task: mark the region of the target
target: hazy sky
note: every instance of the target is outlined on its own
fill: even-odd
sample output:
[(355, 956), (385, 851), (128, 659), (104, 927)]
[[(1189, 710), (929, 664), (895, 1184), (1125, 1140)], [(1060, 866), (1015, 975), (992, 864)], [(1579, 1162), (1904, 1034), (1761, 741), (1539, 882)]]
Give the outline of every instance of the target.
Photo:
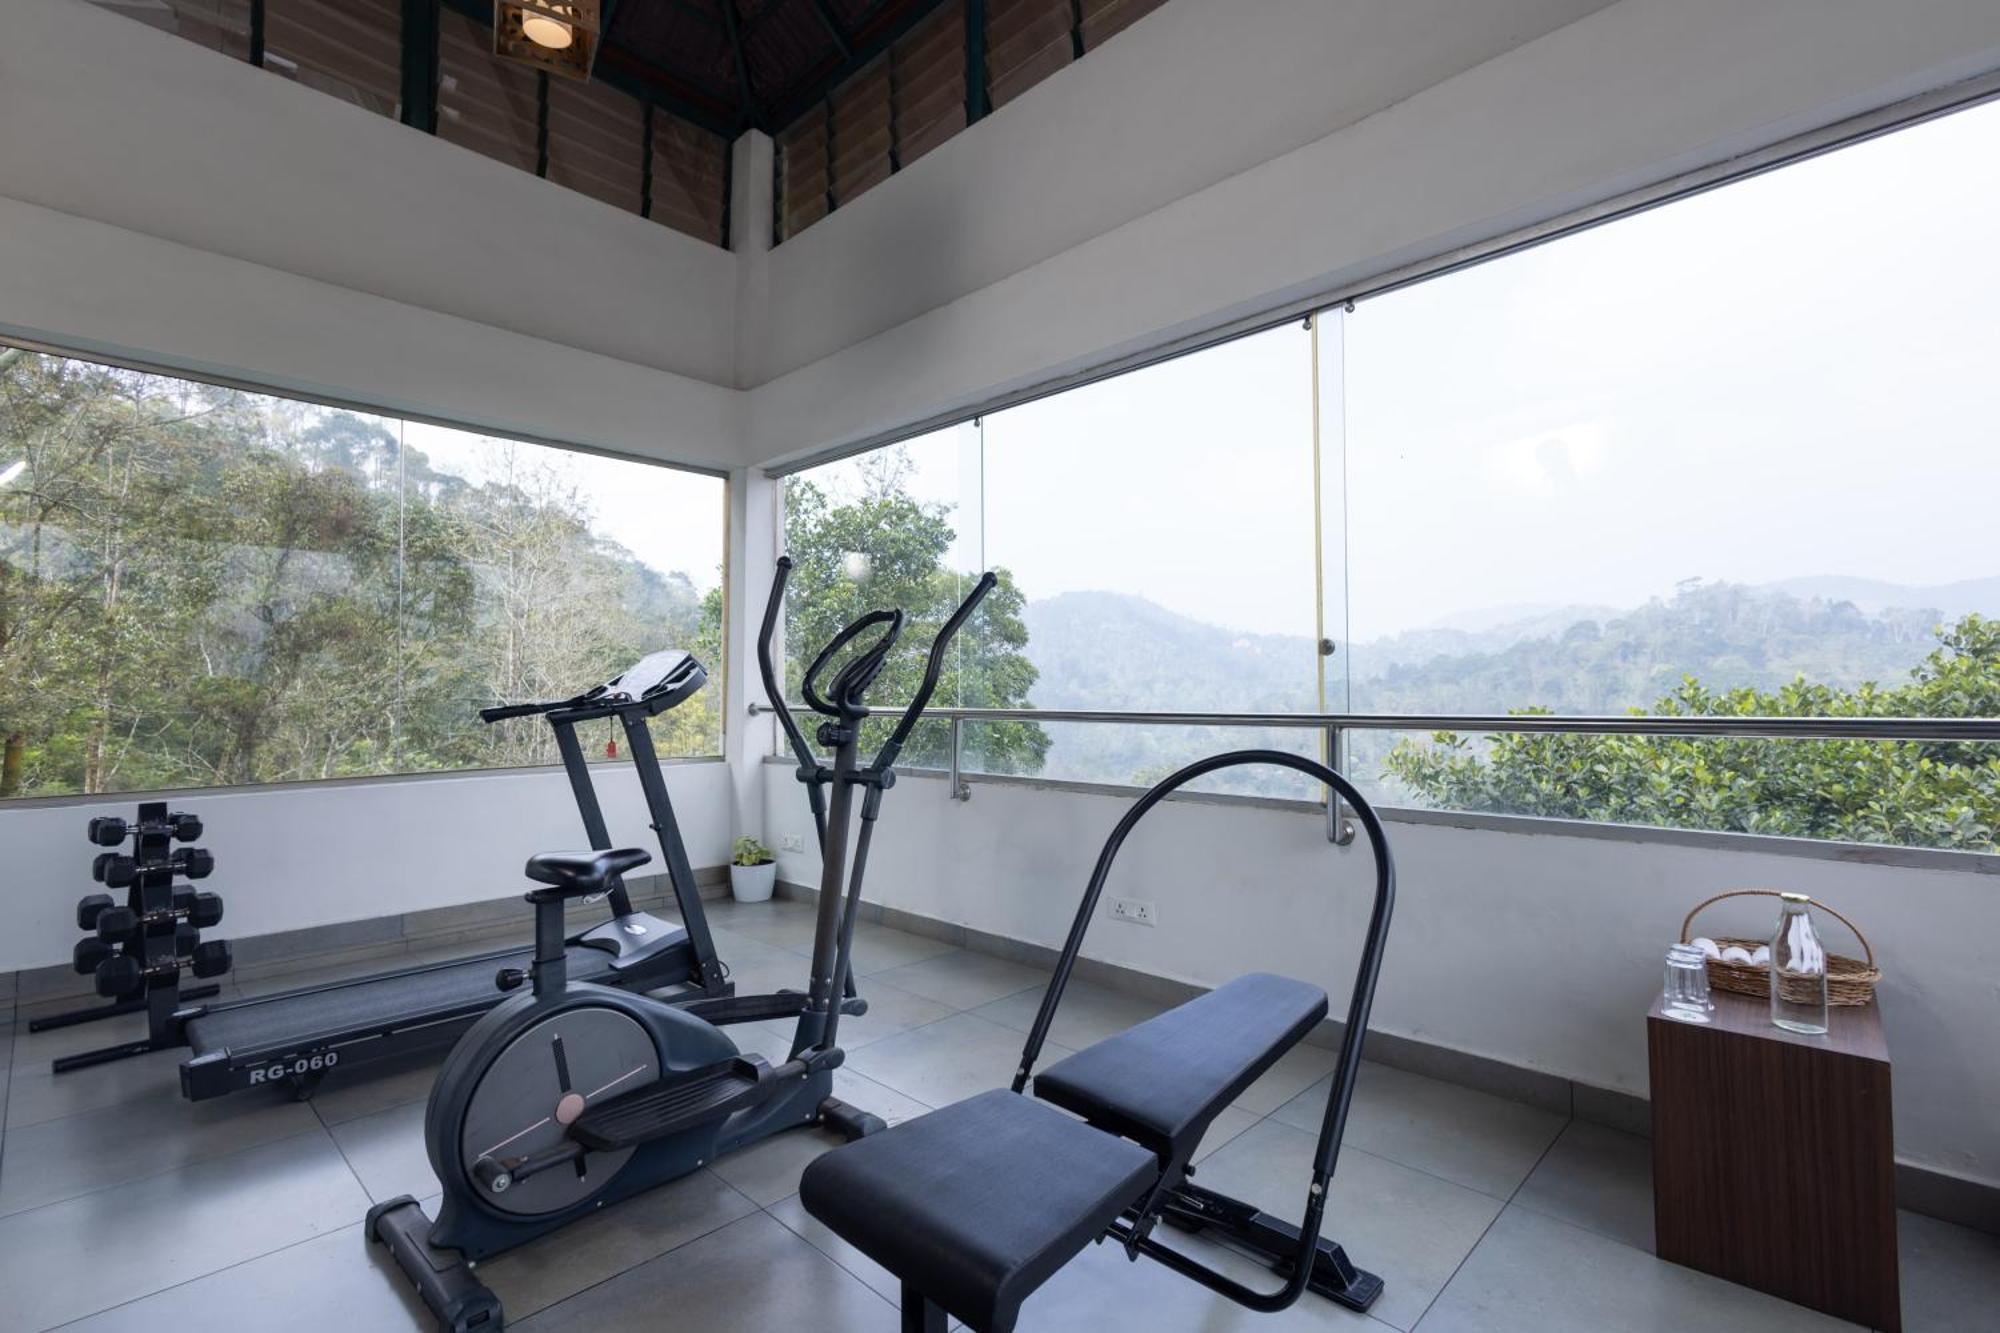
[[(2000, 456), (2000, 105), (1974, 109), (1363, 304), (1321, 328), (1333, 633), (1364, 639), (1514, 604), (1638, 603), (1691, 576), (1757, 582), (1828, 572), (1918, 583), (2000, 574), (1994, 507)], [(989, 417), (984, 424), (984, 558), (1014, 569), (1032, 598), (1087, 588), (1136, 592), (1193, 617), (1250, 631), (1313, 632), (1310, 337), (1295, 326)], [(979, 496), (979, 451), (945, 431), (912, 447), (919, 489), (973, 509)], [(1342, 429), (1349, 524), (1343, 549), (1338, 521)], [(1342, 572), (1351, 586), (1350, 627), (1340, 630)]]
[(595, 529), (631, 550), (641, 561), (662, 572), (685, 572), (699, 590), (718, 586), (724, 545), (725, 489), (722, 479), (652, 465), (565, 450), (548, 449), (417, 422), (405, 422), (405, 444), (426, 454), (434, 469), (483, 483), (498, 476), (510, 448), (528, 451), (537, 464), (555, 468), (586, 497)]

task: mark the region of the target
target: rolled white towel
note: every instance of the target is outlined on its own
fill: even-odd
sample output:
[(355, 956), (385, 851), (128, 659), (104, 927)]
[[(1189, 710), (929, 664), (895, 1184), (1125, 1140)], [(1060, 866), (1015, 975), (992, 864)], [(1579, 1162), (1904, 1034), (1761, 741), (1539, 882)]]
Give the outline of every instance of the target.
[(1751, 954), (1750, 961), (1752, 965), (1765, 966), (1769, 964), (1771, 953), (1768, 945), (1761, 945)]
[(1720, 950), (1713, 939), (1706, 937), (1698, 937), (1689, 942), (1692, 946), (1702, 951), (1707, 958), (1714, 959), (1720, 957)]
[(1752, 964), (1754, 960), (1751, 952), (1740, 946), (1733, 945), (1721, 950), (1719, 955), (1722, 961), (1744, 964)]

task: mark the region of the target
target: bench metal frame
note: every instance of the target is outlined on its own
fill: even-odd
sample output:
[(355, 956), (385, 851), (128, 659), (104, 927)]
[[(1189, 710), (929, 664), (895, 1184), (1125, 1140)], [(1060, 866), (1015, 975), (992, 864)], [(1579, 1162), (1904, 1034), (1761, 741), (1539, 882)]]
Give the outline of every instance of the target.
[[(1192, 1168), (1185, 1155), (1164, 1163), (1158, 1184), (1105, 1233), (1135, 1255), (1143, 1254), (1251, 1310), (1274, 1313), (1293, 1305), (1307, 1288), (1356, 1310), (1365, 1310), (1382, 1291), (1380, 1276), (1355, 1268), (1340, 1245), (1319, 1235), (1360, 1061), (1395, 896), (1395, 866), (1380, 819), (1366, 798), (1342, 774), (1312, 759), (1274, 750), (1242, 750), (1215, 755), (1185, 767), (1146, 792), (1118, 823), (1101, 851), (1023, 1051), (1011, 1088), (1021, 1094), (1030, 1080), (1117, 855), (1137, 822), (1174, 791), (1220, 769), (1258, 765), (1285, 767), (1326, 785), (1347, 807), (1365, 835), (1375, 863), (1374, 896), (1308, 1186), (1302, 1227), (1271, 1217), (1256, 1206), (1188, 1183)], [(1286, 1281), (1272, 1292), (1252, 1288), (1151, 1236), (1160, 1220), (1180, 1230), (1208, 1233), (1266, 1263)], [(942, 1310), (906, 1284), (903, 1323), (906, 1333), (931, 1333), (944, 1328)]]

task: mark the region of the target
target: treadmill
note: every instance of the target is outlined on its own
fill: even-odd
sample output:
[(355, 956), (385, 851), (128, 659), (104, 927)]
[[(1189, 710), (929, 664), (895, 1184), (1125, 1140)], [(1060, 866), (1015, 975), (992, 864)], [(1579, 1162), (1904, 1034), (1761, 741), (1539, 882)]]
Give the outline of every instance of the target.
[[(528, 977), (534, 949), (521, 947), (247, 999), (187, 1007), (174, 1014), (175, 1025), (191, 1054), (180, 1066), (181, 1090), (189, 1100), (204, 1100), (240, 1089), (282, 1084), (303, 1100), (329, 1071), (448, 1045)], [(687, 652), (671, 649), (651, 654), (618, 677), (570, 699), (482, 709), (481, 722), (540, 715), (551, 725), (591, 848), (613, 847), (576, 729), (579, 724), (615, 717), (622, 724), (679, 909), (682, 925), (633, 910), (626, 886), (615, 878), (606, 892), (611, 918), (567, 940), (570, 976), (634, 991), (661, 991), (670, 1002), (727, 1001), (734, 993), (716, 951), (646, 722), (695, 695), (707, 681), (706, 669)]]

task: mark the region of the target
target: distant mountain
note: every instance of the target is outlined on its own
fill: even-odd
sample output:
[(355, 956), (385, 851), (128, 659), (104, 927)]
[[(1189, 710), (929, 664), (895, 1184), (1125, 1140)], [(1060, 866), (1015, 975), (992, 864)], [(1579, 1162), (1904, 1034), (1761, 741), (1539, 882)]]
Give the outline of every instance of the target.
[[(1759, 587), (1721, 583), (1696, 584), (1628, 611), (1595, 606), (1521, 607), (1522, 615), (1473, 627), (1428, 628), (1342, 647), (1357, 712), (1498, 713), (1533, 704), (1566, 713), (1603, 713), (1649, 706), (1690, 674), (1713, 687), (1777, 687), (1799, 676), (1833, 685), (1899, 681), (1936, 646), (1935, 626), (1971, 610), (2000, 613), (2000, 577), (1923, 589), (1831, 575)], [(1027, 603), (1028, 655), (1041, 673), (1030, 696), (1036, 707), (1209, 711), (1312, 710), (1317, 700), (1313, 643), (1304, 636), (1242, 634), (1177, 614), (1137, 596), (1079, 591)], [(1049, 776), (1124, 781), (1157, 776), (1180, 762), (1230, 743), (1250, 743), (1240, 731), (1193, 737), (1185, 730), (1080, 725), (1053, 728)], [(1298, 732), (1261, 740), (1300, 742)]]
[(1868, 614), (1890, 609), (1935, 610), (1945, 620), (1955, 620), (1970, 612), (2000, 617), (2000, 576), (1932, 585), (1907, 585), (1843, 575), (1817, 575), (1784, 580), (1759, 586), (1799, 598), (1851, 603)]

